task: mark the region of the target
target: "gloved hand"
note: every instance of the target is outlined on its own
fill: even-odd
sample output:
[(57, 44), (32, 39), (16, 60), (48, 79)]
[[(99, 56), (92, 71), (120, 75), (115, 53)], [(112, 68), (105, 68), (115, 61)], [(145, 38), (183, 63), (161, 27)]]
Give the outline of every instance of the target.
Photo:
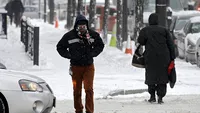
[(168, 67), (168, 74), (171, 74), (172, 69), (175, 67), (174, 61), (171, 61)]

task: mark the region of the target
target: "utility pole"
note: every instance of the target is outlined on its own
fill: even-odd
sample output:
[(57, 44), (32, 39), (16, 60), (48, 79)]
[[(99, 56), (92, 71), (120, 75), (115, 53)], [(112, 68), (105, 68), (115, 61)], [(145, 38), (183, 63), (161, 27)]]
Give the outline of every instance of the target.
[(167, 0), (166, 5), (167, 3), (167, 9), (166, 7), (167, 13), (166, 11), (167, 15), (167, 27), (170, 31), (170, 26), (172, 22), (172, 10), (170, 6), (170, 0)]
[[(107, 43), (107, 36), (108, 26), (108, 22), (109, 8), (110, 4), (109, 0), (105, 0), (104, 11), (103, 24), (103, 38), (105, 43)], [(97, 16), (97, 18), (98, 18), (98, 17)]]
[(128, 23), (128, 7), (127, 0), (123, 0), (123, 21), (122, 34), (122, 41), (126, 41), (128, 38), (128, 33), (127, 35), (128, 29), (127, 25)]
[(117, 0), (117, 34), (116, 32), (117, 36), (116, 34), (117, 40), (117, 48), (121, 50), (122, 50), (122, 0)]
[(89, 27), (93, 30), (95, 30), (95, 21), (96, 7), (96, 0), (90, 0), (90, 6), (89, 10), (90, 8), (89, 13)]
[(166, 27), (166, 12), (167, 0), (156, 0), (156, 12), (159, 16), (159, 25), (164, 26), (162, 27)]

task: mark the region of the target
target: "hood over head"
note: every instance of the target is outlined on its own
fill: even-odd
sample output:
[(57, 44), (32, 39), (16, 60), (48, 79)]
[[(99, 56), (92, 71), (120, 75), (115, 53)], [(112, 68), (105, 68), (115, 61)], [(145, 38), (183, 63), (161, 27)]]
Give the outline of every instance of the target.
[(158, 19), (158, 15), (159, 14), (153, 13), (149, 16), (149, 20), (147, 21), (149, 21), (149, 25), (158, 25), (159, 20)]
[(85, 16), (80, 14), (80, 15), (77, 16), (75, 21), (74, 28), (75, 30), (78, 24), (79, 24), (83, 25), (81, 24), (86, 23), (88, 30), (89, 28), (88, 21)]

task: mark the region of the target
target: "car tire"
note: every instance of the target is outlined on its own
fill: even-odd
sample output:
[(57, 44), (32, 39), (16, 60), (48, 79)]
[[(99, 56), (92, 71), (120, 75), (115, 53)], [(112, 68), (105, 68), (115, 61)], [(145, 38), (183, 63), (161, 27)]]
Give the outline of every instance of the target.
[(6, 113), (6, 108), (5, 103), (1, 97), (0, 98), (0, 113)]

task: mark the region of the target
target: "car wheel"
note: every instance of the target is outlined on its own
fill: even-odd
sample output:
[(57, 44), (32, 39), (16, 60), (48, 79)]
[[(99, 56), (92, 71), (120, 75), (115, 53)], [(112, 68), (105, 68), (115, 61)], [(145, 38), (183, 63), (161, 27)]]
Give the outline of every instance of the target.
[(6, 110), (5, 107), (6, 109), (5, 104), (2, 98), (0, 96), (0, 113), (6, 113)]

